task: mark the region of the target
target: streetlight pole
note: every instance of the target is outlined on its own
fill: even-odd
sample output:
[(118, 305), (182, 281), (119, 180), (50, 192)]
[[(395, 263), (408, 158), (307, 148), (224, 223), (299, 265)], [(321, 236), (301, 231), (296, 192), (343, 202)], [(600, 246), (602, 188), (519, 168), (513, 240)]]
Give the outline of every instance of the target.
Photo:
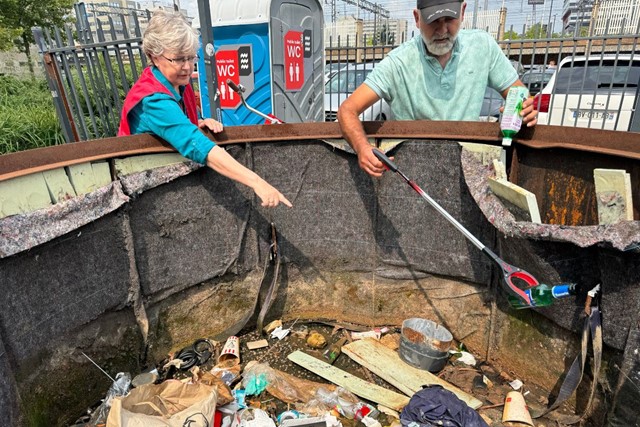
[(553, 0), (551, 0), (549, 12), (549, 16), (547, 28), (547, 38), (551, 38), (552, 36), (552, 34), (550, 30), (551, 26), (551, 18), (553, 6)]
[(475, 0), (474, 7), (473, 17), (472, 28), (475, 29), (476, 29), (477, 21), (478, 10), (479, 6), (479, 1), (481, 0)]

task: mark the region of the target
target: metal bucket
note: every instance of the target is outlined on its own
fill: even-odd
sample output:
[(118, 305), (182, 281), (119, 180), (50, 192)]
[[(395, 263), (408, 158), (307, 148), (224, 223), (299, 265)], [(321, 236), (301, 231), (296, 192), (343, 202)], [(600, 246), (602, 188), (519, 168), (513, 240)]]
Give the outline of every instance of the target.
[(445, 328), (428, 319), (416, 318), (410, 318), (403, 322), (400, 342), (399, 353), (402, 360), (415, 367), (433, 372), (438, 372), (445, 366), (449, 356), (449, 349), (453, 338), (450, 332)]

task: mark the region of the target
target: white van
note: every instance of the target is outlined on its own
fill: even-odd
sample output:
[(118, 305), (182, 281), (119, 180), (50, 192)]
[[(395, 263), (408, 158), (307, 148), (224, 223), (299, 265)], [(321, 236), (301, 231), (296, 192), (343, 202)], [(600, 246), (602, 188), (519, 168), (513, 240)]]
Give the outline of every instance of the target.
[(613, 130), (640, 131), (640, 114), (636, 114), (639, 99), (638, 94), (640, 78), (640, 55), (602, 55), (598, 56), (578, 56), (564, 58), (560, 63), (557, 71), (543, 90), (533, 98), (539, 112), (538, 123), (545, 124)]

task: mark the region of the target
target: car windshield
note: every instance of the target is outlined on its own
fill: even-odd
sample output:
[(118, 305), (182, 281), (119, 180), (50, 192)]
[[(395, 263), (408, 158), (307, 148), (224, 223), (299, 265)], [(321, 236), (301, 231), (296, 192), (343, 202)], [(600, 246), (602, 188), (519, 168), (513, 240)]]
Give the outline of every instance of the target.
[(331, 63), (327, 63), (325, 66), (325, 73), (337, 72), (339, 69), (344, 67), (346, 65), (343, 63), (337, 62), (333, 62)]
[(531, 72), (525, 73), (522, 77), (521, 81), (525, 84), (536, 83), (541, 83), (539, 82), (547, 83), (551, 78), (554, 72), (544, 72)]
[(326, 93), (352, 93), (359, 86), (363, 83), (367, 76), (372, 70), (370, 69), (365, 70), (363, 69), (343, 69), (336, 74), (326, 83), (326, 87), (325, 89)]
[(631, 62), (627, 60), (590, 60), (585, 65), (585, 61), (577, 61), (573, 63), (566, 63), (560, 69), (556, 78), (555, 93), (562, 94), (601, 90), (622, 90), (629, 87), (635, 91), (640, 80), (640, 61)]

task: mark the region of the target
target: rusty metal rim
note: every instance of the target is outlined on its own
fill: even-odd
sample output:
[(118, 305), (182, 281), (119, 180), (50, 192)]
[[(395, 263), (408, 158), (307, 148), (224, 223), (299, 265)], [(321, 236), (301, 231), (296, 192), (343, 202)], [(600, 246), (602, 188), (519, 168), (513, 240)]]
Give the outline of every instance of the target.
[[(25, 151), (0, 156), (0, 181), (80, 163), (143, 154), (163, 153), (175, 151), (169, 144), (157, 137), (145, 134), (80, 142)], [(640, 133), (540, 125), (533, 128), (523, 129), (514, 143), (538, 149), (560, 148), (604, 154), (640, 160)], [(364, 122), (365, 131), (369, 137), (381, 139), (417, 139), (462, 141), (501, 145), (501, 140), (498, 123), (429, 121)], [(338, 122), (325, 123), (304, 123), (256, 126), (238, 126), (228, 127), (221, 134), (207, 135), (219, 145), (252, 143), (302, 141), (342, 138)]]

